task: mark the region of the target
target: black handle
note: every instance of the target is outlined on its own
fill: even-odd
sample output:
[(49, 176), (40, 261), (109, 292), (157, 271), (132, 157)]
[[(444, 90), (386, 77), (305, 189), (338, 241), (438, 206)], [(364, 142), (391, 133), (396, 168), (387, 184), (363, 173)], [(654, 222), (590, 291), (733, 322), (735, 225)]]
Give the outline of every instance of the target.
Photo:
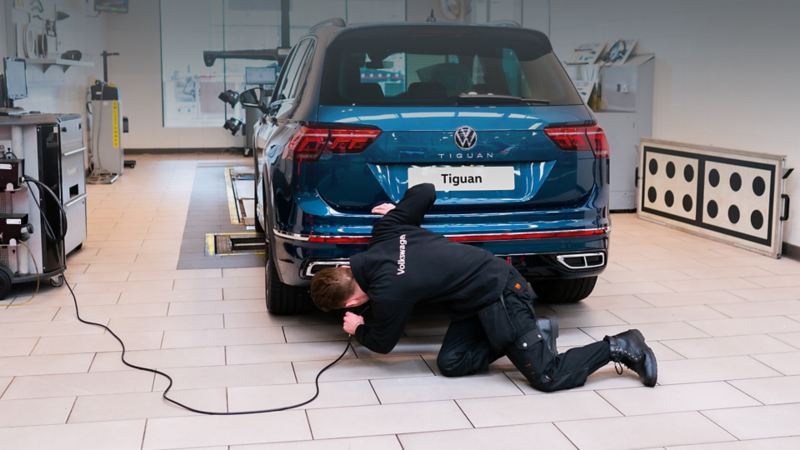
[(786, 221), (789, 219), (790, 199), (789, 195), (785, 194), (781, 194), (781, 198), (784, 202), (784, 206), (783, 213), (780, 218), (781, 221)]

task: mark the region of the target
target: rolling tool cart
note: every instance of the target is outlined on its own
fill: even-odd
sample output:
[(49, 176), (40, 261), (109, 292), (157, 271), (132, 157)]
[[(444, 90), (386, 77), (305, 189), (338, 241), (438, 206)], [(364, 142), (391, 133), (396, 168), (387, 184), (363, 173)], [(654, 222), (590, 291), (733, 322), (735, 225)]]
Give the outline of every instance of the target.
[(65, 269), (65, 253), (80, 248), (86, 236), (86, 203), (83, 134), (81, 117), (77, 115), (28, 114), (17, 117), (0, 117), (0, 206), (0, 300), (8, 295), (14, 284), (46, 280), (55, 287), (63, 283), (62, 275)]

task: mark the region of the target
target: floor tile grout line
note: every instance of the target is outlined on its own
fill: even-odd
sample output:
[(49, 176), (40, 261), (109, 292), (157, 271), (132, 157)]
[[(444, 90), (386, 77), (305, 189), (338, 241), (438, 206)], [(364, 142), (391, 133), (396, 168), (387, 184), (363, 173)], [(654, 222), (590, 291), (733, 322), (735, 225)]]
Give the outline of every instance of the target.
[(368, 382), (377, 400), (379, 405), (382, 405), (383, 403), (374, 386), (372, 382), (372, 379), (367, 379), (366, 381)]
[(630, 417), (625, 414), (618, 408), (612, 402), (606, 398), (597, 390), (593, 390), (590, 392), (592, 392), (597, 396), (601, 398), (603, 402), (604, 402), (620, 414), (620, 417)]
[(509, 376), (509, 372), (503, 371), (503, 375), (512, 383), (523, 396), (525, 396), (529, 395), (523, 390), (521, 386), (520, 386)]
[(309, 416), (308, 409), (303, 409), (304, 414), (306, 419), (306, 422), (311, 438), (312, 441), (315, 440), (313, 429), (312, 429)]
[(149, 424), (149, 418), (145, 418), (144, 426), (142, 432), (141, 444), (140, 449), (143, 450), (144, 448), (147, 430), (147, 428)]
[(748, 358), (753, 360), (757, 363), (766, 367), (774, 371), (783, 376), (792, 376), (792, 374), (790, 373), (784, 372), (772, 365), (755, 357), (759, 355), (753, 355), (747, 354), (749, 355), (744, 355)]
[(476, 429), (476, 427), (472, 421), (463, 409), (461, 405), (459, 404), (458, 400), (452, 399), (454, 400), (451, 400), (457, 407), (463, 415), (465, 417), (472, 428), (472, 429)]
[(75, 407), (76, 404), (78, 399), (78, 395), (76, 395), (73, 400), (70, 410), (65, 420), (64, 424), (68, 424), (72, 414), (73, 414)]
[(41, 336), (38, 336), (34, 344), (31, 349), (26, 356), (33, 356), (35, 351), (39, 344), (42, 338)]
[(576, 449), (580, 449), (580, 447), (569, 437), (565, 431), (560, 428), (556, 422), (550, 422), (551, 425), (555, 427), (562, 436), (566, 439), (567, 439), (570, 444)]
[[(703, 417), (710, 422), (732, 437), (736, 441), (741, 441), (741, 439), (732, 432), (714, 420), (705, 413), (705, 411), (713, 411), (711, 410), (697, 410), (696, 413)], [(734, 408), (723, 408), (726, 409), (736, 409)]]
[(4, 399), (5, 394), (6, 394), (14, 382), (16, 380), (17, 376), (12, 376), (11, 379), (7, 385), (3, 388), (2, 392), (0, 392), (0, 399)]
[(756, 406), (767, 406), (768, 404), (761, 401), (757, 398), (732, 383), (732, 381), (747, 381), (745, 380), (725, 380), (724, 383), (725, 383), (743, 394), (748, 397), (760, 404)]

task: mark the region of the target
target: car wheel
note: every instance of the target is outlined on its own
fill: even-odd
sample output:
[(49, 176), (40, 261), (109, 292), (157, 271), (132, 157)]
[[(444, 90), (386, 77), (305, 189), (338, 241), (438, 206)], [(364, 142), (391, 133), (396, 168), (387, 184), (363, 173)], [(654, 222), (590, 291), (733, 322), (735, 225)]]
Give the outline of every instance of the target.
[[(267, 251), (265, 269), (265, 294), (267, 310), (272, 314), (279, 315), (295, 315), (309, 312), (314, 309), (314, 305), (306, 288), (287, 285), (281, 282), (279, 277), (274, 259), (273, 248), (274, 248), (273, 241), (270, 237), (271, 233), (267, 233), (266, 243)], [(269, 216), (265, 216), (269, 224)]]
[(538, 300), (551, 303), (575, 303), (584, 299), (590, 295), (596, 285), (597, 277), (592, 277), (573, 279), (539, 280), (531, 280), (532, 287), (538, 298)]
[(291, 286), (285, 284), (280, 281), (277, 271), (271, 257), (268, 256), (265, 269), (266, 303), (267, 309), (271, 314), (280, 315), (293, 315), (307, 313), (313, 310), (314, 305), (310, 298), (306, 288)]

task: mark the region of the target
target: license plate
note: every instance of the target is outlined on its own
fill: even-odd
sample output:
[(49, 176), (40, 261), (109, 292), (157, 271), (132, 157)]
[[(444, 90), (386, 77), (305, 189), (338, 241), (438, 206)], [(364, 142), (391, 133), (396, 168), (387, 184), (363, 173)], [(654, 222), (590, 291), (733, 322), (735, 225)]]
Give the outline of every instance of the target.
[(507, 166), (498, 167), (494, 166), (426, 166), (424, 167), (409, 167), (408, 172), (409, 187), (425, 183), (431, 183), (435, 186), (437, 191), (482, 191), (515, 190), (515, 167)]

